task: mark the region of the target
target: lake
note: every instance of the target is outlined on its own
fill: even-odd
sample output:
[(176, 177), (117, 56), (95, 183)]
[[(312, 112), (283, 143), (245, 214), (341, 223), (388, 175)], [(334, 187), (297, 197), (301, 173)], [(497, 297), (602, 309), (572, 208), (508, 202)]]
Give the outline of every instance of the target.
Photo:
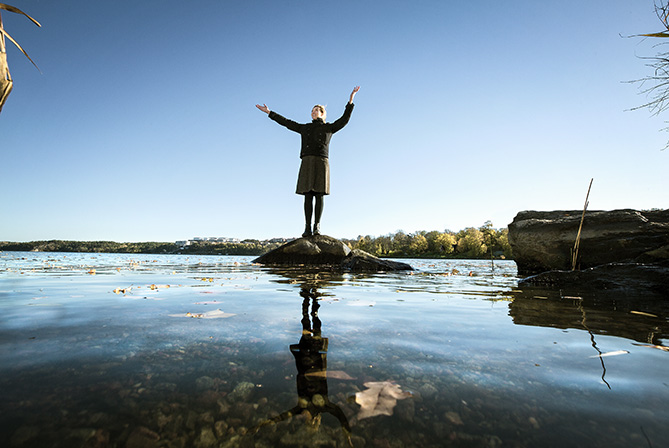
[(0, 252), (0, 446), (21, 447), (524, 447), (663, 447), (669, 439), (669, 301), (652, 298), (553, 290), (519, 289), (516, 265), (510, 261), (460, 260), (405, 260), (415, 268), (414, 272), (370, 274), (315, 272), (304, 268), (274, 269), (252, 264), (253, 257)]

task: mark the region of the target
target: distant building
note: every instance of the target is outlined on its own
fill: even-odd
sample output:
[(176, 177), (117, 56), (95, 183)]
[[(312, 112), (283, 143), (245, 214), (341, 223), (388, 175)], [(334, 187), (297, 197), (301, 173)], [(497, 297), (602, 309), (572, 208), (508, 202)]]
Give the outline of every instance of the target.
[(179, 248), (181, 250), (190, 245), (191, 245), (191, 241), (187, 240), (182, 240), (184, 241), (176, 241), (175, 243)]
[(195, 237), (189, 240), (177, 241), (174, 243), (182, 249), (193, 244), (205, 242), (212, 243), (249, 244), (254, 243), (264, 245), (275, 243), (285, 243), (292, 240), (288, 238), (274, 238), (267, 240), (260, 241), (251, 239), (246, 239), (242, 241), (238, 238), (220, 237)]

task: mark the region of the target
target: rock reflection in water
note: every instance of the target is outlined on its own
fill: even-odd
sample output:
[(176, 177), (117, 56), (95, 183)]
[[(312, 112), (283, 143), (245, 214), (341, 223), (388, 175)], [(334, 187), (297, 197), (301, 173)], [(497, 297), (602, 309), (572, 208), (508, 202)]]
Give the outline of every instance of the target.
[(625, 350), (609, 353), (603, 353), (598, 346), (595, 335), (615, 336), (637, 341), (649, 347), (669, 350), (663, 343), (669, 334), (667, 306), (663, 301), (649, 300), (611, 293), (607, 295), (595, 294), (576, 296), (566, 296), (560, 291), (529, 288), (525, 290), (515, 290), (514, 299), (509, 306), (509, 313), (515, 324), (570, 329), (584, 330), (589, 334), (592, 347), (598, 353), (592, 357), (599, 357), (602, 371), (601, 380), (611, 390), (611, 385), (606, 378), (607, 370), (604, 356), (624, 354), (630, 353)]
[(641, 297), (631, 297), (623, 295), (564, 295), (559, 291), (528, 288), (514, 291), (513, 300), (509, 306), (509, 313), (515, 324), (534, 326), (584, 330), (597, 334), (616, 336), (658, 346), (669, 337), (669, 302), (645, 299)]

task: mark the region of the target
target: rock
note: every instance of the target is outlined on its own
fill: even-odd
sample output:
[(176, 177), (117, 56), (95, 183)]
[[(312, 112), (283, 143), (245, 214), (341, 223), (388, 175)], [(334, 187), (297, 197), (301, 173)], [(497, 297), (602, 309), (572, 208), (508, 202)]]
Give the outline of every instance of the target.
[(532, 286), (566, 290), (574, 293), (587, 292), (599, 292), (603, 294), (620, 293), (632, 293), (636, 295), (640, 294), (664, 297), (669, 297), (669, 261), (655, 263), (611, 263), (598, 266), (579, 271), (567, 271), (559, 270), (549, 271), (528, 277), (519, 281), (519, 287)]
[(193, 444), (197, 448), (202, 448), (215, 446), (217, 439), (215, 435), (213, 430), (209, 427), (202, 428), (198, 437)]
[(228, 424), (225, 420), (220, 420), (215, 423), (214, 428), (217, 437), (219, 438), (223, 438), (227, 433), (229, 425)]
[(381, 259), (359, 249), (353, 249), (348, 257), (341, 263), (344, 270), (355, 272), (370, 272), (387, 271), (410, 270), (414, 270), (411, 266), (405, 263)]
[(25, 425), (20, 427), (15, 431), (10, 440), (10, 446), (20, 446), (33, 439), (40, 435), (40, 427), (28, 425)]
[(347, 245), (332, 237), (324, 235), (317, 235), (309, 237), (296, 239), (255, 259), (253, 262), (273, 266), (279, 266), (302, 265), (327, 267), (331, 269), (360, 272), (370, 272), (408, 270), (413, 270), (411, 266), (405, 263), (383, 260), (358, 249), (352, 251)]
[(464, 425), (459, 413), (452, 411), (448, 411), (450, 412), (446, 412), (444, 416), (447, 421), (454, 425)]
[(248, 382), (239, 382), (234, 389), (227, 397), (230, 402), (242, 401), (243, 402), (248, 401), (255, 388), (255, 384)]
[(296, 239), (283, 245), (278, 248), (263, 255), (257, 258), (254, 262), (264, 264), (277, 265), (293, 265), (297, 264), (320, 265), (338, 265), (351, 252), (350, 248), (335, 238), (323, 235), (317, 235), (309, 237)]
[[(641, 211), (627, 209), (608, 211), (587, 211), (582, 227), (577, 269), (586, 269), (613, 263), (654, 263), (669, 259), (669, 210)], [(509, 242), (512, 248), (519, 275), (525, 276), (553, 270), (571, 270), (571, 255), (577, 235), (582, 215), (582, 210), (578, 211), (553, 211), (549, 212), (529, 211), (519, 212), (509, 227)]]
[(148, 448), (157, 447), (160, 439), (160, 436), (156, 433), (145, 427), (141, 427), (141, 426), (134, 429), (126, 441), (125, 448)]
[(202, 376), (202, 377), (197, 378), (195, 382), (196, 386), (196, 390), (201, 391), (214, 388), (215, 384), (214, 380), (210, 377), (206, 376)]

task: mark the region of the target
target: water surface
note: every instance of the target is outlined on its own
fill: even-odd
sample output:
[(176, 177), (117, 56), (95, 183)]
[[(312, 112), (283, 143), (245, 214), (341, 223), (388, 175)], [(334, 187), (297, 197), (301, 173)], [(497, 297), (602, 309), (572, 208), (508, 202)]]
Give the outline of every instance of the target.
[(661, 447), (669, 438), (669, 352), (662, 350), (667, 343), (669, 304), (656, 298), (584, 294), (574, 291), (519, 290), (514, 263), (464, 260), (410, 260), (415, 272), (366, 275), (316, 272), (303, 269), (277, 270), (251, 264), (251, 257), (35, 253), (0, 252), (0, 425), (0, 446), (164, 447), (207, 446), (241, 447), (310, 446), (400, 447), (404, 446), (503, 447), (573, 446), (588, 447)]

